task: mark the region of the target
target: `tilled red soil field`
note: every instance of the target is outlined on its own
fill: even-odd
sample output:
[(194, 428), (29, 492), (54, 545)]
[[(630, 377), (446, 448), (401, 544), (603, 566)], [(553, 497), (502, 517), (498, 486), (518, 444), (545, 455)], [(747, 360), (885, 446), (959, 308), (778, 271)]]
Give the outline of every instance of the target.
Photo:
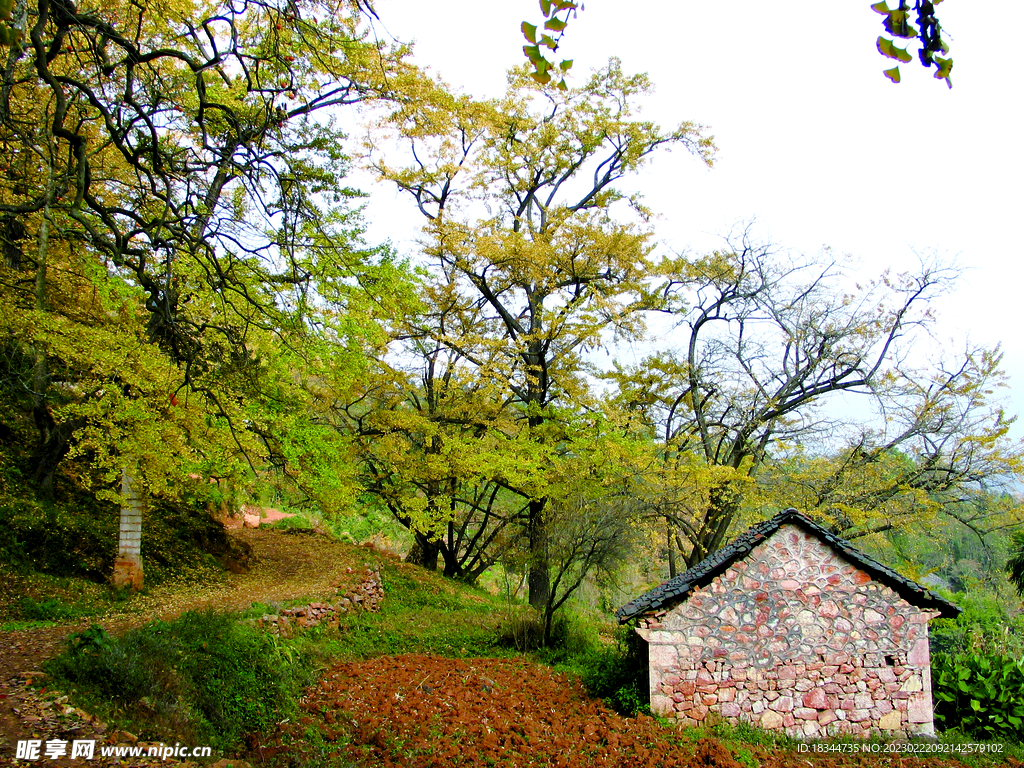
[[(734, 753), (714, 739), (684, 740), (649, 717), (623, 718), (587, 696), (581, 686), (541, 666), (517, 659), (480, 659), (458, 660), (422, 655), (404, 655), (336, 665), (304, 697), (298, 722), (287, 723), (254, 751), (264, 758), (298, 766), (316, 756), (348, 759), (360, 765), (411, 768), (554, 766), (558, 768), (746, 768), (755, 764), (765, 768), (855, 768), (950, 768), (961, 765), (957, 760), (873, 754), (811, 754), (743, 746)], [(1021, 764), (1011, 760), (1011, 768), (1022, 768)]]

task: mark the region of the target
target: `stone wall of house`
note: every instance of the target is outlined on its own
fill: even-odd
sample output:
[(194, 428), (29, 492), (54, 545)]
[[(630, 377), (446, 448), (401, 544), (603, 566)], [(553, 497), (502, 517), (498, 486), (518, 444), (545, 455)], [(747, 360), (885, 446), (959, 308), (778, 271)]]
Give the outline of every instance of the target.
[(722, 574), (671, 609), (642, 617), (637, 630), (649, 642), (651, 711), (691, 724), (704, 720), (711, 711), (734, 723), (741, 719), (766, 729), (782, 729), (792, 736), (811, 738), (845, 734), (866, 736), (880, 730), (891, 736), (934, 734), (927, 621), (938, 614), (920, 610), (871, 577), (823, 542), (788, 523)]

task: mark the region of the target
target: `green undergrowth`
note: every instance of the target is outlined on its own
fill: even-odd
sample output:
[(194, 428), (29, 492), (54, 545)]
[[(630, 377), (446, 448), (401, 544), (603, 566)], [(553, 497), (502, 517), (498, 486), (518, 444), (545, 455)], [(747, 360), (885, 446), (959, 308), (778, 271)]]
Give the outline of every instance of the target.
[(70, 623), (105, 614), (114, 609), (123, 609), (132, 597), (127, 591), (115, 589), (109, 585), (74, 576), (59, 576), (16, 568), (7, 563), (0, 563), (0, 631), (12, 631)]
[(733, 725), (721, 718), (716, 717), (712, 714), (699, 726), (679, 729), (674, 722), (659, 718), (665, 728), (675, 732), (673, 739), (676, 743), (691, 745), (703, 739), (713, 739), (732, 754), (737, 763), (745, 768), (759, 768), (762, 763), (761, 754), (767, 752), (795, 750), (799, 742), (782, 733), (764, 730), (743, 722)]
[(939, 653), (932, 657), (932, 680), (936, 722), (938, 726), (948, 725), (980, 739), (1009, 739), (1024, 732), (1024, 662), (1008, 655), (994, 654), (964, 653), (954, 655)]
[[(119, 505), (96, 499), (96, 489), (85, 482), (89, 474), (87, 463), (70, 458), (63, 461), (55, 479), (52, 499), (39, 496), (26, 470), (30, 463), (31, 432), (22, 426), (0, 429), (0, 461), (0, 621), (69, 621), (103, 612), (120, 598), (110, 594), (106, 584), (113, 570), (118, 541)], [(206, 581), (220, 573), (229, 560), (238, 556), (220, 523), (212, 518), (203, 499), (186, 497), (180, 499), (152, 498), (144, 513), (142, 551), (147, 586), (174, 580)], [(24, 596), (48, 606), (45, 617), (24, 616), (26, 609), (17, 602)]]
[[(82, 492), (76, 492), (51, 502), (25, 498), (13, 505), (0, 495), (0, 555), (10, 570), (24, 574), (41, 573), (59, 577), (74, 577), (101, 584), (109, 578), (116, 555), (119, 511), (115, 505), (101, 502)], [(155, 499), (144, 513), (142, 551), (148, 584), (154, 585), (190, 572), (198, 579), (221, 569), (217, 557), (224, 555), (229, 545), (222, 528), (196, 501)]]
[(271, 523), (260, 525), (279, 530), (290, 530), (309, 531), (328, 535), (338, 541), (358, 545), (370, 542), (380, 549), (394, 553), (407, 551), (411, 543), (411, 536), (405, 528), (397, 523), (390, 512), (384, 513), (367, 503), (359, 503), (345, 515), (338, 517), (323, 516), (315, 511), (268, 502), (265, 506), (271, 506), (291, 515)]
[(17, 599), (9, 611), (16, 619), (43, 624), (69, 622), (93, 614), (95, 610), (95, 602), (78, 602), (70, 603), (59, 597), (50, 597), (39, 599), (28, 596)]
[(385, 594), (378, 613), (358, 612), (342, 617), (338, 634), (346, 657), (363, 657), (409, 653), (430, 653), (454, 657), (496, 656), (515, 652), (503, 641), (504, 629), (509, 623), (509, 612), (502, 601), (488, 593), (406, 564), (386, 562), (382, 570)]
[[(428, 653), (457, 657), (502, 655), (516, 652), (502, 643), (506, 607), (492, 595), (387, 559), (380, 566), (386, 594), (378, 612), (356, 612), (343, 616), (337, 629), (324, 626), (306, 630), (291, 638), (280, 638), (255, 627), (251, 619), (283, 607), (255, 603), (249, 610), (237, 613), (190, 612), (171, 622), (157, 621), (115, 638), (96, 626), (72, 636), (68, 649), (46, 667), (56, 686), (72, 693), (77, 703), (114, 725), (148, 738), (188, 740), (212, 745), (224, 752), (243, 752), (246, 734), (267, 731), (294, 714), (303, 687), (311, 685), (333, 661), (405, 653)], [(330, 598), (311, 596), (297, 603)]]
[(608, 706), (624, 716), (632, 717), (640, 713), (650, 714), (648, 695), (648, 674), (646, 644), (628, 627), (615, 627), (608, 622), (571, 612), (558, 617), (553, 629), (554, 645), (550, 648), (537, 649), (534, 654), (539, 660), (579, 677), (590, 696), (603, 699)]
[[(48, 503), (26, 500), (12, 506), (0, 492), (0, 620), (66, 622), (103, 614), (126, 598), (108, 586), (117, 548), (117, 510), (84, 497)], [(229, 552), (230, 545), (221, 527), (200, 508), (188, 504), (157, 501), (144, 516), (143, 555), (147, 588), (171, 581), (205, 582), (222, 577), (223, 569), (217, 558)]]
[(301, 689), (313, 680), (313, 671), (323, 659), (316, 632), (290, 640), (280, 640), (231, 614), (189, 612), (171, 622), (156, 621), (116, 639), (97, 626), (73, 635), (65, 652), (47, 664), (46, 669), (58, 685), (74, 693), (79, 703), (114, 724), (157, 739), (190, 739), (195, 743), (206, 743), (227, 751), (238, 749), (247, 733), (265, 731), (294, 711)]
[(981, 593), (976, 595), (947, 593), (943, 596), (948, 598), (963, 610), (955, 619), (939, 619), (932, 621), (929, 630), (929, 639), (932, 654), (944, 653), (956, 656), (975, 653), (986, 656), (1007, 656), (1020, 659), (1024, 657), (1024, 611), (1014, 596)]

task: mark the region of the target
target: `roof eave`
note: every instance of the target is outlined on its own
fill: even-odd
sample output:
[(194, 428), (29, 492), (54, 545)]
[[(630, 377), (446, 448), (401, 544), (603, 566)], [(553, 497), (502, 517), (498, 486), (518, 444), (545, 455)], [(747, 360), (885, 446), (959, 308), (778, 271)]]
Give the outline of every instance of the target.
[[(667, 581), (628, 603), (615, 613), (621, 625), (639, 616), (681, 602), (695, 589), (710, 583), (736, 561), (745, 557), (763, 540), (776, 533), (783, 524), (791, 523), (810, 533), (836, 551), (842, 554), (880, 583), (884, 584), (913, 606), (925, 609), (938, 610), (942, 618), (954, 618), (962, 612), (959, 607), (885, 566), (795, 510), (790, 508), (770, 519), (751, 527), (728, 546), (733, 546), (745, 537), (750, 538), (742, 546), (708, 569), (706, 573), (696, 573), (692, 580), (678, 583), (679, 590), (665, 588), (675, 580)], [(717, 553), (713, 554), (679, 576), (684, 576), (692, 570), (697, 570)], [(669, 595), (658, 594), (667, 591)]]

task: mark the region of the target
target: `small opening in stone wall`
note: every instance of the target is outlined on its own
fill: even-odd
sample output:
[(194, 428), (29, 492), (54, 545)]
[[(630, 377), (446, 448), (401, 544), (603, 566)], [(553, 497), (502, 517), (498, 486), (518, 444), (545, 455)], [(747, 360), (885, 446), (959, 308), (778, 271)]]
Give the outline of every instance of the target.
[(891, 654), (886, 654), (884, 658), (885, 658), (885, 662), (887, 666), (896, 666), (898, 662), (897, 657)]

